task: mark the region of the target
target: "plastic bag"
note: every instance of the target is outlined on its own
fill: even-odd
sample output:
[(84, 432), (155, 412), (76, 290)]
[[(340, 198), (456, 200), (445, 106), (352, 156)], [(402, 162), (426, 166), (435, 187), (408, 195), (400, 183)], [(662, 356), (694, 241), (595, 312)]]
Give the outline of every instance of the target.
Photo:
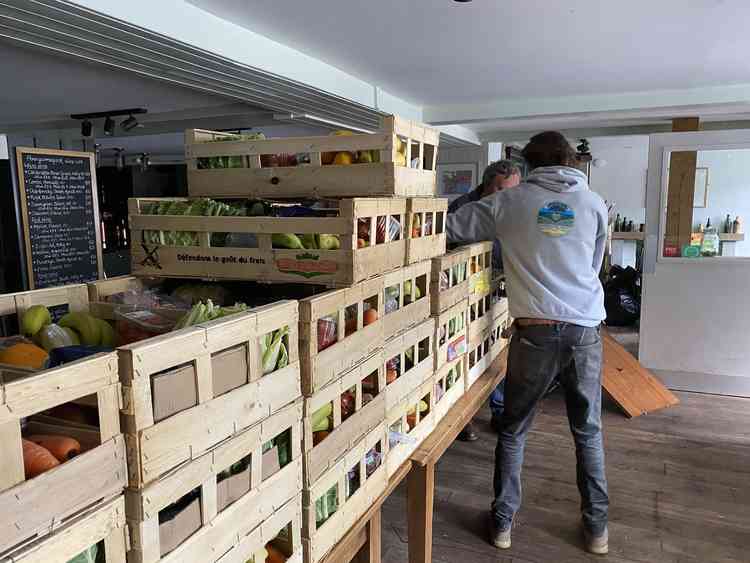
[(337, 320), (332, 316), (326, 316), (317, 320), (317, 330), (318, 352), (324, 350), (337, 342)]

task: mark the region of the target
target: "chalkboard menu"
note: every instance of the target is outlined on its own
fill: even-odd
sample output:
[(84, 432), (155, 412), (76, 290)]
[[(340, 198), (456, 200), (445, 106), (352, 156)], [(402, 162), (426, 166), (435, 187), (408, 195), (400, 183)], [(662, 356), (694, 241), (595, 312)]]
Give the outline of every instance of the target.
[(94, 157), (91, 153), (17, 147), (16, 152), (23, 218), (28, 275), (31, 288), (36, 289), (90, 281), (101, 278), (102, 262)]

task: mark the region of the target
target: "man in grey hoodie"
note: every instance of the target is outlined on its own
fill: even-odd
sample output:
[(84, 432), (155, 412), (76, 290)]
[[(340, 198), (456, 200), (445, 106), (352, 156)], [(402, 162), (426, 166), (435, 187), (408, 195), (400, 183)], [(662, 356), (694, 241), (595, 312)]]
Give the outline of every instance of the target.
[(505, 391), (505, 406), (495, 455), (494, 498), (491, 511), (491, 543), (500, 548), (510, 548), (512, 520), (521, 503), (521, 472), (525, 441), (540, 401), (558, 373), (565, 392), (568, 419), (576, 446), (578, 487), (582, 498), (581, 505), (585, 546), (591, 553), (608, 553), (608, 499), (601, 425), (601, 383), (602, 347), (598, 326), (605, 317), (602, 287), (598, 277), (604, 254), (608, 217), (605, 202), (588, 188), (586, 175), (574, 167), (575, 153), (563, 136), (555, 131), (535, 135), (522, 152), (533, 171), (520, 186), (464, 206), (446, 219), (449, 242), (470, 242), (497, 239), (501, 240), (510, 314), (516, 320), (510, 345)]

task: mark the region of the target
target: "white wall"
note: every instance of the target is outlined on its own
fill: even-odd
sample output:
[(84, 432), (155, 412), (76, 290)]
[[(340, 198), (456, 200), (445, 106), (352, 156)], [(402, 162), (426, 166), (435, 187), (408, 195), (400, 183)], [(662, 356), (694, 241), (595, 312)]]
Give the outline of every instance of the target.
[(644, 135), (635, 136), (603, 137), (589, 138), (593, 159), (606, 161), (606, 165), (598, 167), (592, 166), (590, 177), (590, 187), (606, 200), (616, 204), (616, 213), (633, 220), (636, 231), (638, 225), (645, 222), (646, 176), (648, 164), (648, 136)]
[[(723, 229), (727, 213), (733, 219), (738, 215), (746, 222), (750, 217), (750, 150), (740, 150), (702, 151), (698, 152), (697, 166), (709, 168), (709, 185), (708, 208), (694, 208), (693, 224), (705, 224), (710, 216), (711, 223), (719, 229)], [(735, 256), (750, 256), (750, 239), (736, 244), (735, 249)]]

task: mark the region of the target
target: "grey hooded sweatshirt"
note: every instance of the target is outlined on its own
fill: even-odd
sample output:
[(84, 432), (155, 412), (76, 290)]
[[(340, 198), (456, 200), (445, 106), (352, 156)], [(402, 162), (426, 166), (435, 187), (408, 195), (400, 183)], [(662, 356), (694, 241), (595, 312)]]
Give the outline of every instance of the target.
[(447, 218), (447, 233), (449, 242), (471, 242), (499, 239), (502, 245), (510, 314), (515, 318), (547, 319), (590, 327), (598, 326), (605, 317), (602, 286), (598, 277), (604, 255), (608, 217), (605, 203), (600, 196), (590, 191), (585, 174), (574, 168), (559, 166), (537, 168), (518, 186), (465, 205)]

